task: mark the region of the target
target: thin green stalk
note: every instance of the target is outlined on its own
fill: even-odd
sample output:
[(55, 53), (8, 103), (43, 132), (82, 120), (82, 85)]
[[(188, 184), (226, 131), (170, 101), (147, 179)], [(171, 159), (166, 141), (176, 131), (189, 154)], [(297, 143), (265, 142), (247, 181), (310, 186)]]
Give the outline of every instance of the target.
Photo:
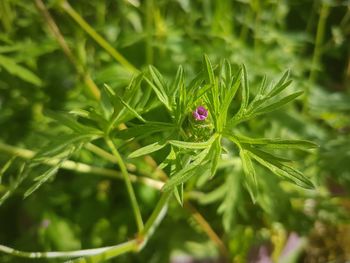
[(135, 193), (132, 186), (131, 181), (129, 177), (129, 174), (122, 158), (111, 139), (107, 138), (106, 137), (106, 142), (108, 146), (112, 152), (115, 157), (118, 164), (120, 168), (126, 185), (130, 200), (133, 210), (136, 222), (139, 232), (141, 232), (142, 231), (144, 227), (140, 210), (136, 197)]
[(74, 67), (83, 80), (87, 88), (89, 88), (89, 92), (93, 95), (96, 100), (100, 100), (100, 92), (98, 88), (87, 72), (84, 67), (73, 54), (67, 43), (64, 38), (59, 28), (50, 14), (42, 0), (35, 0), (35, 5), (36, 3), (37, 8), (42, 15), (50, 31), (60, 46), (62, 50)]
[(146, 30), (147, 34), (146, 39), (146, 63), (149, 64), (153, 64), (153, 48), (152, 44), (153, 34), (153, 24), (154, 8), (154, 4), (153, 0), (147, 0), (146, 3)]
[(99, 34), (78, 14), (68, 2), (69, 1), (62, 1), (61, 6), (66, 13), (88, 34), (103, 48), (116, 60), (123, 66), (132, 73), (136, 73), (139, 71), (124, 57), (110, 44)]
[[(66, 170), (70, 170), (81, 173), (86, 173), (99, 175), (104, 176), (110, 178), (119, 179), (123, 180), (124, 178), (121, 173), (114, 170), (88, 165), (84, 163), (72, 161), (71, 160), (67, 160), (62, 162), (61, 168)], [(36, 155), (36, 152), (26, 149), (16, 147), (5, 144), (0, 142), (0, 152), (3, 152), (28, 160), (32, 158)], [(129, 177), (132, 182), (139, 182), (144, 184), (148, 186), (159, 190), (163, 187), (164, 183), (147, 177), (142, 177), (134, 175), (129, 173)], [(57, 159), (52, 159), (43, 163), (50, 166), (55, 166), (61, 161)]]
[(113, 162), (111, 163), (117, 164), (117, 162), (114, 156), (115, 155), (113, 155), (101, 148), (91, 143), (89, 143), (85, 145), (85, 148), (92, 152), (108, 161)]
[(311, 65), (311, 69), (309, 77), (309, 86), (308, 84), (305, 91), (304, 102), (304, 109), (307, 107), (308, 99), (310, 92), (310, 85), (316, 81), (318, 72), (318, 67), (317, 69), (322, 53), (322, 46), (324, 38), (326, 22), (329, 12), (330, 7), (327, 1), (322, 1), (322, 5), (321, 7), (320, 14), (318, 22), (316, 35), (315, 40), (315, 46)]
[[(109, 255), (112, 251), (114, 256), (133, 250), (138, 246), (136, 240), (132, 240), (127, 242), (114, 246), (105, 247), (93, 249), (78, 250), (74, 251), (54, 252), (27, 252), (14, 249), (6, 246), (0, 245), (0, 251), (14, 256), (26, 258), (67, 258), (65, 259), (76, 257), (89, 256), (98, 255), (106, 253)], [(85, 261), (72, 261), (75, 262), (87, 262)]]
[(0, 251), (15, 256), (27, 258), (64, 258), (83, 257), (73, 260), (69, 260), (68, 262), (78, 263), (82, 263), (101, 262), (113, 258), (122, 254), (134, 251), (140, 251), (146, 244), (149, 238), (153, 233), (155, 229), (159, 224), (162, 220), (166, 214), (168, 201), (171, 194), (171, 192), (163, 193), (154, 210), (142, 231), (140, 231), (138, 238), (115, 246), (104, 247), (95, 249), (90, 249), (73, 251), (61, 252), (28, 252), (16, 250), (12, 248), (6, 246), (0, 245)]
[(81, 263), (104, 262), (115, 257), (129, 252), (136, 251), (137, 251), (138, 245), (138, 244), (137, 240), (133, 240), (126, 242), (109, 249), (106, 251), (92, 256), (80, 258), (70, 261), (68, 262), (75, 263)]
[(142, 232), (141, 231), (141, 235), (147, 236), (148, 235), (152, 235), (149, 233), (153, 231), (151, 231), (154, 227), (155, 222), (159, 222), (162, 217), (161, 215), (163, 214), (166, 209), (169, 197), (170, 197), (171, 193), (171, 191), (167, 192), (164, 192), (161, 197), (154, 210), (150, 217), (146, 223), (144, 228)]
[(199, 212), (189, 201), (185, 201), (183, 206), (187, 209), (188, 209), (192, 216), (201, 227), (207, 235), (219, 249), (222, 255), (225, 259), (229, 259), (229, 253), (223, 242), (213, 229), (208, 222)]

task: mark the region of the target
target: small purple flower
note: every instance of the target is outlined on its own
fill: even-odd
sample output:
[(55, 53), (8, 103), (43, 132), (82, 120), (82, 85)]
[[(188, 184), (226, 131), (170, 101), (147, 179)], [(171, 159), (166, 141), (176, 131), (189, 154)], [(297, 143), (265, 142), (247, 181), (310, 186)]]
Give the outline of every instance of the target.
[(208, 116), (208, 112), (203, 106), (199, 106), (199, 108), (198, 106), (194, 112), (193, 110), (193, 116), (197, 121), (201, 121), (205, 120)]

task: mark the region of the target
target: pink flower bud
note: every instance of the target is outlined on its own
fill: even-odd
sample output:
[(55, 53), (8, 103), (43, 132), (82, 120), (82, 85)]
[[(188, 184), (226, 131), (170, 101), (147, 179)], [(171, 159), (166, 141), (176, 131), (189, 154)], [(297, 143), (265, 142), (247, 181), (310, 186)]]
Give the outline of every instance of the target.
[(202, 106), (198, 106), (200, 107), (197, 107), (195, 111), (193, 111), (193, 117), (198, 121), (202, 121), (206, 119), (208, 115), (208, 111)]

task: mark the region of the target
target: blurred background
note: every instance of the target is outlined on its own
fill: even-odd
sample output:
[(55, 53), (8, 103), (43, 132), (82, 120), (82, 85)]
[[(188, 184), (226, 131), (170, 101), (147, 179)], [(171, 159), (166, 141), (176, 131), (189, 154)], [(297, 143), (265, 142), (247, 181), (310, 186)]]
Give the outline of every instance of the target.
[[(193, 209), (180, 207), (176, 202), (171, 202), (168, 214), (147, 245), (140, 253), (123, 255), (109, 262), (224, 262), (221, 257), (226, 253), (235, 262), (345, 262), (350, 260), (350, 198), (350, 1), (342, 0), (145, 0), (101, 0), (97, 1), (33, 0), (0, 0), (0, 169), (0, 243), (26, 251), (73, 250), (118, 244), (133, 237), (136, 229), (131, 218), (132, 214), (123, 182), (94, 174), (84, 174), (74, 171), (61, 170), (31, 196), (23, 200), (23, 194), (32, 182), (30, 178), (20, 178), (18, 174), (24, 161), (63, 130), (45, 117), (45, 110), (71, 111), (95, 105), (98, 89), (106, 83), (117, 91), (127, 86), (136, 69), (141, 70), (151, 63), (170, 81), (175, 77), (177, 66), (183, 65), (188, 81), (201, 69), (202, 54), (207, 54), (215, 64), (226, 58), (234, 65), (246, 64), (251, 85), (255, 91), (265, 74), (269, 80), (277, 80), (285, 70), (290, 70), (293, 83), (289, 89), (304, 90), (302, 98), (281, 110), (250, 121), (245, 128), (251, 137), (286, 137), (309, 139), (321, 146), (311, 153), (294, 153), (291, 157), (298, 161), (301, 168), (317, 185), (316, 191), (306, 191), (279, 181), (262, 169), (257, 171), (264, 176), (259, 185), (262, 190), (261, 199), (253, 205), (248, 193), (235, 182), (227, 182), (227, 187), (236, 187), (233, 195), (220, 195), (217, 186), (222, 178), (216, 178), (204, 187), (203, 192), (194, 192), (187, 197), (193, 204)], [(158, 199), (158, 191), (138, 183), (135, 188), (144, 215), (149, 216)], [(73, 159), (97, 167), (118, 168), (83, 148)], [(220, 245), (207, 235), (192, 213), (194, 208), (207, 221), (220, 239)], [(6, 263), (27, 262), (29, 261), (0, 253), (0, 262)], [(142, 170), (150, 170), (146, 163), (133, 163)], [(242, 173), (235, 169), (224, 173)], [(31, 260), (35, 262), (50, 262), (47, 260)], [(152, 113), (163, 115), (160, 110)]]

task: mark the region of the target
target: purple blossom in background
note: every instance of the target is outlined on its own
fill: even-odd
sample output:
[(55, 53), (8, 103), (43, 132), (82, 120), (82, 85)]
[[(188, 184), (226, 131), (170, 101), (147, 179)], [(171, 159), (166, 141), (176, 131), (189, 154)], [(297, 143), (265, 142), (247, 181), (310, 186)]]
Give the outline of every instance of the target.
[(193, 111), (193, 117), (198, 121), (202, 121), (206, 119), (208, 115), (208, 111), (202, 106), (198, 106), (200, 107), (197, 107), (195, 111)]

